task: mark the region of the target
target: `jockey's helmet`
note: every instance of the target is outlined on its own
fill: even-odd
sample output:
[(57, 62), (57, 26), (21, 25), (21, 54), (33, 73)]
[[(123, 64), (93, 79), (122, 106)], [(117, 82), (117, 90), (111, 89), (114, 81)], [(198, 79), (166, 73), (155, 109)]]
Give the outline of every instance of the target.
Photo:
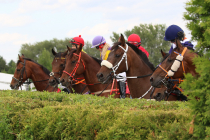
[(84, 46), (84, 42), (83, 37), (82, 39), (80, 34), (79, 37), (75, 37), (70, 41), (69, 42), (73, 44), (81, 45), (81, 43), (83, 47)]
[(93, 40), (92, 43), (92, 47), (90, 48), (98, 47), (96, 46), (101, 46), (101, 45), (106, 43), (106, 41), (104, 37), (99, 35), (100, 36), (96, 36)]
[(165, 34), (164, 40), (167, 41), (172, 41), (176, 39), (178, 39), (182, 41), (184, 40), (184, 32), (179, 26), (175, 25), (172, 25), (170, 26), (166, 29)]

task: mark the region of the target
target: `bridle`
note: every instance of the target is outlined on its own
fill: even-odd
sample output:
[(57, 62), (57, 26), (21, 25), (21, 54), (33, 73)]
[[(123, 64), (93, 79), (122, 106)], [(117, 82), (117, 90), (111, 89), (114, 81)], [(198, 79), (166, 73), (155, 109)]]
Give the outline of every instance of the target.
[[(68, 71), (63, 70), (63, 72), (67, 74), (70, 78), (73, 78), (71, 79), (77, 81), (74, 77), (79, 66), (80, 62), (82, 62), (84, 69), (85, 71), (86, 69), (85, 65), (82, 59), (81, 58), (81, 53), (80, 51), (79, 55), (75, 53), (72, 54), (78, 56), (78, 60), (75, 67), (74, 68), (71, 73), (66, 72)], [(82, 83), (81, 81), (80, 83)]]
[(118, 47), (120, 47), (124, 52), (124, 53), (120, 61), (114, 66), (113, 65), (113, 64), (106, 60), (104, 60), (101, 62), (101, 66), (104, 66), (110, 69), (112, 69), (113, 74), (114, 72), (114, 77), (118, 76), (117, 75), (116, 72), (120, 65), (123, 60), (125, 59), (126, 69), (126, 71), (128, 71), (128, 67), (127, 56), (128, 47), (126, 43), (126, 48), (125, 50), (122, 46), (118, 45)]
[(183, 62), (184, 55), (187, 49), (187, 47), (185, 47), (181, 54), (175, 51), (173, 52), (177, 54), (177, 56), (173, 64), (172, 65), (170, 70), (168, 71), (165, 69), (160, 65), (158, 67), (166, 73), (165, 77), (161, 81), (166, 87), (167, 89), (171, 89), (171, 88), (173, 89), (169, 92), (166, 92), (167, 96), (167, 99), (171, 93), (172, 90), (176, 88), (182, 92), (183, 92), (183, 89), (179, 88), (176, 83), (175, 85), (174, 82), (177, 82), (179, 84), (184, 81), (182, 78), (174, 79), (172, 78), (179, 68), (182, 63), (183, 74), (184, 72), (185, 74), (185, 70)]
[(64, 57), (55, 57), (54, 60), (55, 58), (57, 63), (57, 60), (65, 60), (64, 64), (62, 68), (59, 72), (52, 72), (48, 75), (51, 76), (55, 79), (55, 80), (58, 85), (60, 83), (58, 78), (57, 78), (53, 75), (58, 74), (59, 74), (61, 78), (62, 73), (65, 68), (66, 62), (66, 58)]
[[(26, 77), (27, 80), (28, 78), (26, 70), (26, 66), (25, 68), (26, 64), (26, 59), (24, 59), (24, 63), (20, 62), (19, 63), (23, 64), (23, 68), (19, 69), (17, 69), (17, 71), (21, 71), (21, 73), (19, 79), (18, 79), (13, 76), (12, 78), (18, 82), (18, 84), (14, 87), (18, 87), (21, 86), (23, 82), (23, 76), (25, 71)], [(50, 79), (44, 79), (46, 80), (34, 81), (33, 82), (33, 83), (37, 82), (41, 82), (49, 80)], [(46, 90), (49, 86), (49, 82), (47, 86), (45, 89)], [(53, 91), (55, 88), (54, 86), (54, 88)]]
[(21, 73), (19, 79), (18, 79), (13, 76), (12, 78), (18, 82), (18, 85), (17, 83), (16, 87), (19, 86), (17, 87), (21, 86), (21, 85), (23, 82), (23, 77), (24, 71), (26, 75), (26, 79), (29, 79), (27, 77), (27, 73), (25, 68), (26, 62), (25, 58), (24, 60), (24, 63), (20, 62), (18, 63), (20, 63), (24, 66), (20, 69), (17, 69), (17, 71), (21, 71)]
[[(101, 64), (101, 66), (104, 66), (108, 68), (108, 69), (112, 69), (112, 71), (107, 77), (105, 81), (109, 80), (108, 79), (111, 75), (111, 73), (114, 73), (114, 76), (111, 76), (115, 78), (115, 79), (130, 78), (142, 78), (147, 77), (151, 75), (153, 74), (151, 74), (140, 76), (136, 76), (126, 77), (128, 76), (124, 77), (120, 76), (117, 74), (116, 73), (116, 72), (120, 65), (123, 60), (125, 59), (126, 69), (126, 71), (128, 71), (128, 67), (127, 56), (128, 46), (126, 43), (126, 47), (125, 50), (122, 46), (118, 45), (118, 47), (120, 47), (124, 52), (124, 53), (120, 61), (114, 66), (113, 65), (113, 64), (106, 60), (103, 60)], [(147, 95), (152, 88), (152, 85), (142, 96), (137, 99), (140, 99)], [(154, 90), (153, 88), (153, 90), (152, 93)]]

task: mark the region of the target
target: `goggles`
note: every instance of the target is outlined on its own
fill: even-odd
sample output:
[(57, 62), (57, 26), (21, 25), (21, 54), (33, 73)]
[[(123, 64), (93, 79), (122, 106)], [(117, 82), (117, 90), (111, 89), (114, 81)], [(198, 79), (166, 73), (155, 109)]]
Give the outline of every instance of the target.
[(129, 41), (129, 43), (134, 45), (137, 46), (141, 44), (141, 42), (137, 42)]
[(104, 46), (105, 44), (105, 43), (98, 46), (96, 46), (96, 49), (100, 49), (98, 48), (102, 49), (103, 48), (103, 44)]

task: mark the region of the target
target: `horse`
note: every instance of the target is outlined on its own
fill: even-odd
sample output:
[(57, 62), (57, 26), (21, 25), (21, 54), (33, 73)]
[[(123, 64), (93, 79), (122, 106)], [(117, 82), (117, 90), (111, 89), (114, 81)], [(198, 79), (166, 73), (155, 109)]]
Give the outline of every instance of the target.
[[(101, 69), (98, 71), (97, 76), (98, 80), (102, 83), (106, 83), (111, 80), (112, 80), (112, 76), (116, 76), (117, 74), (122, 72), (126, 72), (128, 86), (131, 94), (132, 98), (144, 98), (149, 99), (153, 98), (152, 94), (157, 91), (155, 89), (153, 92), (150, 82), (150, 76), (153, 72), (154, 68), (153, 64), (150, 62), (145, 53), (144, 53), (132, 44), (128, 43), (129, 42), (126, 43), (123, 35), (121, 33), (121, 35), (118, 42), (114, 43), (114, 44), (111, 49), (111, 51), (109, 55), (107, 60), (102, 61), (101, 65), (102, 65)], [(165, 88), (164, 86), (162, 89), (157, 92), (164, 92)]]
[(15, 89), (17, 90), (29, 77), (33, 82), (34, 84), (36, 89), (39, 91), (44, 91), (55, 92), (59, 90), (57, 87), (53, 87), (49, 85), (48, 80), (49, 82), (49, 77), (50, 71), (43, 66), (39, 64), (28, 58), (25, 58), (23, 54), (21, 57), (18, 54), (19, 60), (17, 61), (16, 68), (14, 75), (10, 84), (11, 89)]
[[(171, 54), (168, 54), (168, 55), (161, 50), (162, 55), (165, 59), (162, 62), (154, 72), (151, 76), (150, 81), (153, 87), (159, 87), (167, 83), (170, 86), (175, 84), (176, 85), (182, 82), (184, 77), (184, 73), (190, 73), (194, 76), (198, 75), (197, 74), (197, 72), (195, 70), (196, 67), (195, 66), (193, 63), (193, 58), (197, 57), (198, 55), (196, 52), (192, 51), (192, 48), (182, 46), (182, 45), (178, 39), (176, 41), (176, 45), (177, 47), (173, 50)], [(166, 96), (163, 94), (158, 96), (161, 99), (165, 99)], [(179, 90), (182, 91), (182, 89)]]
[(110, 84), (102, 84), (98, 82), (96, 75), (101, 66), (100, 67), (101, 60), (95, 59), (97, 58), (92, 57), (85, 53), (80, 50), (82, 50), (82, 46), (80, 46), (77, 50), (67, 47), (68, 51), (69, 49), (69, 53), (66, 57), (66, 66), (60, 79), (60, 82), (65, 86), (69, 84), (68, 79), (69, 81), (69, 77), (72, 78), (75, 76), (83, 74), (87, 85), (90, 91), (90, 93), (99, 96), (103, 96), (108, 97), (112, 92), (113, 90), (115, 93), (114, 98), (120, 98), (120, 94), (118, 94), (119, 89), (117, 88), (117, 84), (114, 84), (114, 86)]
[[(52, 53), (54, 56), (54, 58), (52, 62), (52, 72), (50, 73), (49, 84), (52, 86), (58, 86), (59, 82), (60, 83), (59, 79), (61, 76), (65, 67), (66, 62), (66, 58), (65, 58), (68, 52), (68, 50), (67, 50), (64, 52), (58, 52), (60, 53), (55, 52), (52, 48)], [(85, 83), (83, 76), (84, 77), (83, 75), (79, 75), (77, 78), (77, 79), (81, 79), (80, 81), (76, 82), (75, 82), (68, 87), (69, 90), (70, 88), (71, 93), (73, 93), (72, 88), (73, 88), (75, 93), (85, 93), (89, 90), (86, 85), (85, 85), (80, 82), (83, 82)]]

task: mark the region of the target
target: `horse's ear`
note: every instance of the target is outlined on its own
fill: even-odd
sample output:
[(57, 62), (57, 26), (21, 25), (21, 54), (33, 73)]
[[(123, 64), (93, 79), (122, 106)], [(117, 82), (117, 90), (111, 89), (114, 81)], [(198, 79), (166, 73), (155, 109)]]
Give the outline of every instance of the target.
[(118, 41), (122, 43), (120, 44), (123, 46), (125, 46), (125, 40), (123, 35), (121, 33), (121, 35)]
[(69, 51), (70, 53), (71, 49), (70, 46), (69, 48), (67, 44), (67, 51)]
[(24, 54), (21, 55), (24, 57)]
[(82, 51), (82, 47), (83, 47), (81, 43), (78, 49), (77, 47), (77, 49), (76, 53), (78, 54)]
[(166, 55), (166, 53), (162, 51), (162, 50), (161, 48), (161, 52), (163, 59)]
[(68, 52), (68, 51), (67, 49), (64, 53), (64, 56), (66, 56)]
[(55, 56), (57, 54), (54, 50), (53, 48), (52, 50), (52, 54)]
[(19, 60), (22, 62), (24, 62), (23, 57), (18, 54)]
[(177, 47), (175, 47), (179, 50), (177, 51), (182, 50), (183, 47), (179, 39), (177, 39), (175, 40), (176, 44)]

